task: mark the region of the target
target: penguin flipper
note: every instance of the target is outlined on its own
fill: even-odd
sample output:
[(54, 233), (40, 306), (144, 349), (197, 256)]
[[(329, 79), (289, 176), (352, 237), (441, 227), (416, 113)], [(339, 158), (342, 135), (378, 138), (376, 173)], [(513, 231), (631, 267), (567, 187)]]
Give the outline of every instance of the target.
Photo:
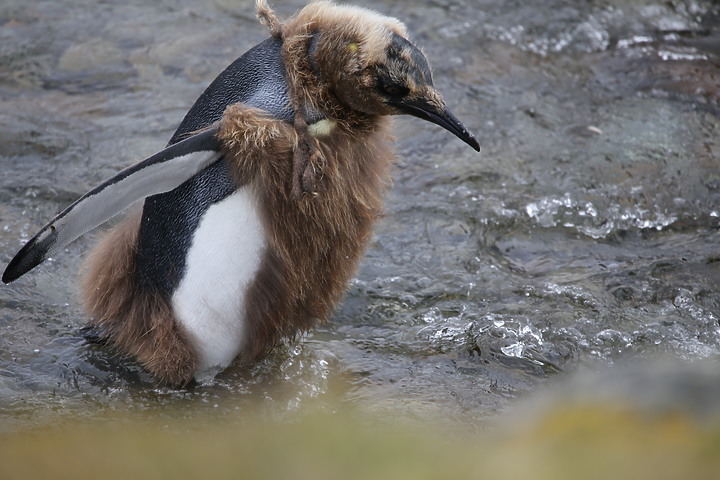
[(203, 131), (173, 145), (123, 170), (108, 180), (89, 191), (65, 209), (28, 241), (9, 263), (2, 277), (3, 283), (9, 283), (19, 278), (78, 237), (108, 220), (135, 202), (151, 195), (167, 192), (174, 189), (199, 172), (222, 157), (221, 143), (216, 137), (218, 129), (214, 127)]

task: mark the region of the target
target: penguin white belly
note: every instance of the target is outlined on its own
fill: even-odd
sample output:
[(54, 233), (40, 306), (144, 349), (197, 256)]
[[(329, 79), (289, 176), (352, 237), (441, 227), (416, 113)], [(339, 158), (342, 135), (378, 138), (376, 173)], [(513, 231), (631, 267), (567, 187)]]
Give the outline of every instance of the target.
[(213, 205), (206, 211), (194, 233), (187, 256), (185, 273), (177, 289), (172, 296), (172, 305), (176, 318), (190, 338), (192, 344), (198, 354), (198, 365), (195, 377), (199, 382), (210, 380), (233, 360), (241, 350), (245, 326), (245, 293), (249, 284), (256, 275), (266, 243), (259, 215), (256, 196), (251, 188), (243, 187), (221, 201)]

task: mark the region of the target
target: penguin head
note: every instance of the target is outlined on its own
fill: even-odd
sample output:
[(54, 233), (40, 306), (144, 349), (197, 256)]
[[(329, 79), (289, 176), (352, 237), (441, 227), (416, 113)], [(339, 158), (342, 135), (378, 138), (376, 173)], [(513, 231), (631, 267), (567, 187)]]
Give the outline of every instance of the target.
[(424, 53), (409, 40), (406, 28), (400, 21), (363, 8), (336, 5), (329, 2), (322, 1), (309, 4), (297, 16), (298, 23), (306, 29), (302, 35), (310, 68), (316, 79), (342, 106), (367, 115), (391, 115), (408, 114), (434, 123), (446, 129), (479, 152), (479, 145), (476, 139), (448, 109), (442, 96), (434, 86), (431, 69)]
[[(389, 31), (377, 51), (373, 56), (373, 60), (356, 73), (348, 75), (342, 75), (337, 80), (336, 95), (348, 106), (364, 113), (389, 115), (408, 114), (439, 125), (457, 136), (473, 148), (479, 151), (479, 145), (476, 139), (448, 109), (442, 96), (434, 86), (431, 69), (423, 52), (406, 38), (395, 32)], [(362, 48), (374, 48), (368, 43), (358, 42), (350, 47), (357, 55)], [(349, 63), (352, 68), (357, 62), (352, 60)]]

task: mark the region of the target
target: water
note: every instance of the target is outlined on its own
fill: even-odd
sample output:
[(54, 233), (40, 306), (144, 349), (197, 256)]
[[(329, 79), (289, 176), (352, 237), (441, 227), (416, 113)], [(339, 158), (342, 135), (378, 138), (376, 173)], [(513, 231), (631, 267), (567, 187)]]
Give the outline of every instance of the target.
[[(659, 357), (691, 361), (716, 359), (720, 351), (720, 9), (713, 1), (452, 1), (368, 2), (363, 4), (404, 20), (434, 66), (436, 82), (455, 114), (477, 135), (483, 149), (479, 156), (441, 128), (405, 117), (396, 122), (400, 164), (372, 245), (343, 303), (330, 322), (298, 341), (279, 348), (250, 368), (231, 367), (212, 384), (188, 390), (159, 389), (135, 364), (85, 345), (77, 331), (85, 323), (73, 281), (82, 258), (97, 234), (88, 235), (13, 285), (0, 287), (0, 430), (16, 430), (72, 419), (140, 414), (158, 418), (231, 419), (257, 413), (290, 419), (310, 404), (332, 412), (339, 405), (412, 418), (435, 416), (479, 424), (580, 371), (597, 370)], [(6, 0), (0, 8), (0, 260), (5, 264), (26, 239), (69, 202), (119, 169), (162, 148), (199, 92), (233, 59), (268, 35), (255, 20), (251, 2), (205, 1), (114, 2), (101, 4), (81, 0), (21, 2)], [(295, 0), (274, 6), (285, 17), (303, 4)]]

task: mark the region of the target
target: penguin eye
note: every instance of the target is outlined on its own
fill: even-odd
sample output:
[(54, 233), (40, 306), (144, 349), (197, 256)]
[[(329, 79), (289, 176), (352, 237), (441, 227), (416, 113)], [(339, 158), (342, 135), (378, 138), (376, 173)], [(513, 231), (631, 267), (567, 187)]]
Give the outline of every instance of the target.
[(402, 85), (394, 84), (382, 84), (381, 89), (384, 93), (390, 96), (397, 97), (402, 97), (406, 96), (409, 92), (408, 88)]

